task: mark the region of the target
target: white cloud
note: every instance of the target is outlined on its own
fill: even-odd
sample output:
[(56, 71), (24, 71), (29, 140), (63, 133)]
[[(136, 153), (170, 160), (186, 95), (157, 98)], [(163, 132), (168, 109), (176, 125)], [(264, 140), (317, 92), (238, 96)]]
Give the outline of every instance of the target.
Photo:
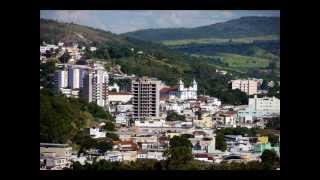
[(280, 11), (250, 11), (245, 10), (241, 11), (227, 10), (108, 10), (104, 11), (86, 10), (55, 10), (49, 11), (45, 10), (40, 13), (42, 17), (67, 22), (72, 22), (83, 25), (90, 26), (101, 29), (110, 31), (116, 33), (120, 33), (149, 28), (163, 28), (186, 27), (194, 27), (207, 25), (229, 20), (243, 16), (264, 15), (275, 16), (280, 15)]
[(223, 10), (225, 11), (222, 11), (223, 16), (228, 17), (232, 17), (233, 15), (232, 11), (228, 10)]

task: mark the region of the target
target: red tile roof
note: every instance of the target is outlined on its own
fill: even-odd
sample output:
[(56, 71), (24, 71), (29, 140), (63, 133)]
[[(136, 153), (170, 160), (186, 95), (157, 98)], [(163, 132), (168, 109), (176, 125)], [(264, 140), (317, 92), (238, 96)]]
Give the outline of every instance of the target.
[(160, 93), (168, 93), (173, 91), (177, 91), (178, 88), (176, 87), (165, 88), (167, 87), (163, 88), (160, 90)]
[(202, 153), (197, 153), (199, 154), (195, 154), (193, 155), (197, 158), (208, 158), (208, 154)]

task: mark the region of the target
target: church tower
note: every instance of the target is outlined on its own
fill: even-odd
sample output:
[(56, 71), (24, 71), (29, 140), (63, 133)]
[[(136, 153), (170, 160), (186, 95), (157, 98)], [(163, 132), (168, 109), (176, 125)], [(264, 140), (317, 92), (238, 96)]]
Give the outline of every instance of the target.
[(192, 83), (193, 90), (196, 91), (197, 91), (197, 81), (196, 83), (195, 78)]
[(178, 85), (178, 89), (179, 91), (183, 91), (184, 89), (184, 84), (180, 78)]

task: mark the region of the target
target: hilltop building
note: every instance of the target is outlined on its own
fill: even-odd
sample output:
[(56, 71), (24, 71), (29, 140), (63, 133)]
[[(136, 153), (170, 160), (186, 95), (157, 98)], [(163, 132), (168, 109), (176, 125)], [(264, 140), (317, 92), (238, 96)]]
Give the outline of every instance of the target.
[(259, 81), (255, 79), (236, 79), (238, 80), (233, 80), (231, 81), (232, 85), (232, 89), (238, 89), (243, 92), (244, 92), (249, 95), (257, 94), (257, 92)]

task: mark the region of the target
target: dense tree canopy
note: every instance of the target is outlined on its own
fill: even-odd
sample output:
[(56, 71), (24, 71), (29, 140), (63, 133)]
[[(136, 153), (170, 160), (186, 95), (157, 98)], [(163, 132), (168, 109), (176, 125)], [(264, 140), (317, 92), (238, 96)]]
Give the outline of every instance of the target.
[(180, 167), (185, 165), (185, 164), (189, 162), (193, 159), (192, 154), (192, 146), (191, 142), (187, 138), (179, 136), (174, 136), (174, 137), (170, 139), (170, 145), (169, 149), (165, 152), (165, 155), (168, 159), (168, 168), (171, 169), (180, 169)]
[(107, 131), (115, 131), (115, 127), (114, 123), (113, 123), (110, 121), (106, 121), (104, 126), (102, 128), (106, 130)]
[(61, 63), (68, 63), (68, 61), (69, 61), (71, 57), (69, 53), (67, 52), (65, 52), (59, 59)]
[(42, 90), (40, 94), (40, 141), (42, 142), (65, 143), (75, 135), (79, 129), (85, 125), (85, 119), (88, 119), (85, 116), (81, 117), (80, 111), (80, 104), (70, 103), (69, 100), (62, 96), (54, 96), (50, 95), (46, 90)]
[(128, 163), (122, 162), (112, 162), (104, 160), (101, 160), (97, 162), (93, 162), (93, 164), (88, 164), (82, 165), (78, 162), (74, 162), (71, 168), (75, 171), (90, 170), (94, 171), (113, 170), (265, 170), (263, 164), (256, 161), (252, 161), (247, 163), (240, 163), (234, 162), (230, 163), (210, 164), (195, 160), (192, 160), (185, 164), (180, 164), (177, 167), (171, 168), (167, 161), (160, 161), (149, 159), (143, 160), (137, 160), (133, 162)]
[(270, 119), (268, 119), (268, 121), (266, 125), (266, 127), (271, 129), (280, 130), (280, 116), (278, 117), (274, 117)]
[(227, 145), (224, 139), (224, 133), (220, 131), (217, 131), (216, 134), (216, 145), (215, 143), (216, 147), (215, 148), (219, 150), (224, 151), (227, 149)]
[(184, 115), (180, 115), (173, 111), (171, 111), (167, 113), (166, 121), (185, 121), (185, 116)]
[(273, 170), (280, 166), (280, 159), (276, 152), (272, 150), (266, 150), (262, 153), (261, 158), (261, 160), (264, 168), (269, 170)]
[(54, 77), (53, 75), (56, 69), (55, 67), (55, 63), (53, 62), (47, 62), (49, 63), (40, 64), (40, 86), (44, 86), (42, 87), (45, 88), (51, 91), (52, 92), (54, 92)]
[[(69, 98), (64, 97), (66, 96), (54, 96), (54, 94), (46, 89), (42, 89), (40, 93), (40, 141), (43, 142), (62, 143), (66, 143), (72, 139), (83, 129), (91, 127), (94, 123), (97, 118), (112, 119), (110, 113), (106, 112), (100, 107), (93, 103), (89, 104), (79, 99)], [(110, 127), (113, 126), (109, 124)]]
[(235, 128), (225, 128), (221, 130), (225, 135), (239, 135), (252, 137), (256, 136), (257, 132), (258, 134), (258, 129), (256, 128), (249, 128), (251, 129), (244, 127), (239, 127)]

